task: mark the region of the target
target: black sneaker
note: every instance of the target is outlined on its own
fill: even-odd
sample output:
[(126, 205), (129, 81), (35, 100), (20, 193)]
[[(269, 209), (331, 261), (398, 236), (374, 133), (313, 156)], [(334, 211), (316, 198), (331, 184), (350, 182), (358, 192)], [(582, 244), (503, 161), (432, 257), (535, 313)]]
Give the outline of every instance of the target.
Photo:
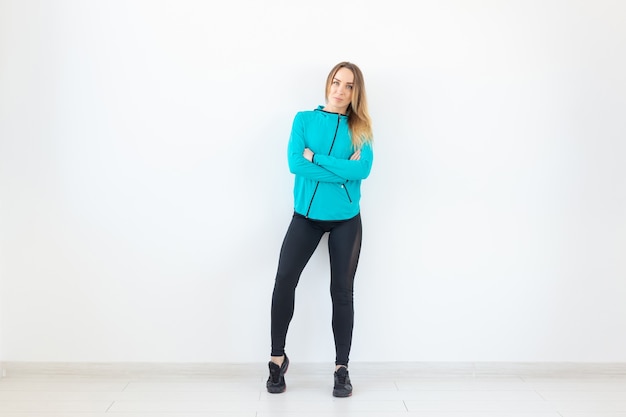
[(285, 353), (283, 364), (279, 366), (271, 361), (268, 363), (269, 369), (270, 374), (266, 384), (267, 390), (270, 393), (283, 393), (286, 389), (286, 385), (285, 381), (284, 376), (287, 371), (289, 364), (289, 359)]
[(333, 396), (338, 397), (348, 397), (352, 395), (352, 387), (347, 367), (341, 366), (334, 374), (334, 383)]

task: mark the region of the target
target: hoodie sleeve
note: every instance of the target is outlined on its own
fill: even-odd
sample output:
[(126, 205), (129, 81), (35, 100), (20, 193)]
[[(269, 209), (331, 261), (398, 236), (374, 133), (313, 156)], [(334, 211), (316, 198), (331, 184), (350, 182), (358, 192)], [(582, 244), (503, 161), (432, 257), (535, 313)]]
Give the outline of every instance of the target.
[[(306, 147), (304, 137), (304, 128), (302, 120), (298, 113), (294, 120), (288, 146), (288, 162), (291, 173), (302, 176), (315, 181), (334, 183), (344, 183), (347, 179), (335, 174), (322, 166), (311, 162), (304, 158), (303, 153)], [(317, 160), (318, 155), (314, 156)]]
[(373, 160), (373, 152), (371, 144), (362, 145), (360, 159), (356, 160), (339, 159), (332, 156), (323, 155), (319, 154), (315, 154), (314, 159), (315, 164), (347, 180), (361, 180), (367, 178), (370, 173)]

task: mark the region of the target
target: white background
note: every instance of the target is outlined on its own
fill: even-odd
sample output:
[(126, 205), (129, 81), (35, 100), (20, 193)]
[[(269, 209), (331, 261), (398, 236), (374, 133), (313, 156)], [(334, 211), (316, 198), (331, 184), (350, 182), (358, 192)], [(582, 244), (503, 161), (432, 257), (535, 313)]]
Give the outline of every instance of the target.
[[(294, 113), (323, 104), (325, 76), (341, 60), (354, 61), (364, 72), (375, 134), (375, 159), (371, 175), (363, 184), (364, 245), (356, 283), (356, 322), (352, 361), (626, 361), (626, 2), (605, 0), (583, 1), (312, 1), (41, 1), (3, 0), (0, 4), (0, 355), (2, 361), (48, 361), (233, 362), (266, 361), (269, 354), (269, 309), (278, 252), (292, 212), (292, 178), (286, 163), (286, 146)], [(286, 349), (293, 361), (333, 361), (327, 251), (324, 240), (302, 276)]]

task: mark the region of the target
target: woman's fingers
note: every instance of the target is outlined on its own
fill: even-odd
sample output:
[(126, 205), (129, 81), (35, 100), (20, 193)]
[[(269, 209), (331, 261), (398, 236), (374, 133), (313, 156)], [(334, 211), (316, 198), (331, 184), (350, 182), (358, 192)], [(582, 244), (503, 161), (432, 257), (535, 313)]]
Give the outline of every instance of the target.
[(354, 152), (349, 159), (352, 160), (359, 160), (360, 158), (361, 151), (359, 150), (358, 150)]

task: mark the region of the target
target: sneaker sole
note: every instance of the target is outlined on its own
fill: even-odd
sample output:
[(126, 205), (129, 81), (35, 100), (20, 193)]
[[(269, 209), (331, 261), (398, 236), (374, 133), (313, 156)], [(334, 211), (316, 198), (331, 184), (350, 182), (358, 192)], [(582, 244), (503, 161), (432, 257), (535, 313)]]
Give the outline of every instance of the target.
[(268, 393), (274, 394), (278, 394), (283, 393), (286, 391), (286, 386), (280, 389), (267, 388)]
[(343, 398), (350, 397), (352, 394), (352, 392), (349, 392), (333, 391), (333, 395), (334, 397)]

